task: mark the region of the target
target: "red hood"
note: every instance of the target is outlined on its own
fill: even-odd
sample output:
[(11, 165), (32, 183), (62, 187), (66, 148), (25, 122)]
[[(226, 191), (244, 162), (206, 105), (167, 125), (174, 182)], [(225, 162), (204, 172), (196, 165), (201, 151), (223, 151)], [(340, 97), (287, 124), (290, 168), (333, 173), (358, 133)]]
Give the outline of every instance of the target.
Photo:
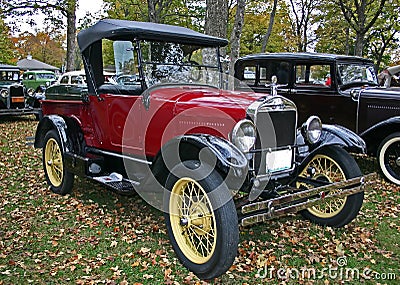
[(246, 112), (249, 106), (265, 94), (258, 94), (251, 92), (241, 92), (221, 90), (206, 86), (164, 86), (161, 88), (152, 89), (151, 94), (152, 101), (151, 106), (161, 105), (165, 107), (155, 115), (154, 125), (151, 125), (152, 133), (160, 132), (164, 132), (164, 138), (168, 139), (178, 135), (189, 134), (208, 134), (226, 138), (227, 139), (230, 133), (237, 122), (246, 118)]
[(221, 90), (216, 88), (199, 86), (175, 86), (167, 87), (163, 86), (163, 88), (157, 89), (157, 92), (153, 93), (152, 98), (156, 97), (160, 100), (164, 101), (175, 101), (174, 115), (177, 115), (186, 110), (193, 108), (202, 108), (219, 110), (231, 116), (236, 121), (238, 121), (245, 118), (247, 109), (253, 102), (266, 95), (252, 92), (234, 91)]

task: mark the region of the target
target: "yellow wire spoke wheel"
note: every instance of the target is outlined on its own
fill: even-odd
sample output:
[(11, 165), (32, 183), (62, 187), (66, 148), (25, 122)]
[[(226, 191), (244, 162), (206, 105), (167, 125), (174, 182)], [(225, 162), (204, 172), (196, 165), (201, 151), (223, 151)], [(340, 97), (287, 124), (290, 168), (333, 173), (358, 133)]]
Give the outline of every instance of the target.
[(191, 178), (183, 177), (174, 184), (169, 201), (170, 217), (172, 231), (178, 245), (184, 255), (192, 262), (198, 264), (204, 264), (212, 257), (216, 248), (217, 236), (216, 222), (214, 212), (209, 198), (206, 192), (201, 185)]
[(62, 153), (58, 143), (54, 138), (50, 138), (47, 142), (45, 148), (44, 162), (48, 178), (50, 182), (54, 187), (58, 187), (62, 184), (63, 178), (63, 166)]
[(62, 195), (68, 194), (72, 191), (74, 179), (74, 174), (68, 170), (64, 164), (64, 153), (58, 131), (56, 129), (48, 130), (43, 140), (43, 167), (45, 174), (46, 180), (48, 184), (51, 191), (57, 194)]
[[(346, 180), (346, 176), (344, 172), (337, 162), (328, 156), (320, 154), (315, 156), (304, 169), (300, 175), (300, 176), (304, 177), (308, 177), (307, 169), (311, 167), (315, 169), (315, 173), (313, 179), (329, 182), (333, 183), (341, 181)], [(335, 216), (340, 213), (343, 209), (346, 203), (347, 197), (343, 198), (332, 199), (307, 209), (310, 213), (320, 218), (330, 218)], [(302, 183), (297, 186), (304, 186), (307, 188), (312, 188), (313, 186)], [(340, 192), (340, 189), (331, 191), (331, 193)]]

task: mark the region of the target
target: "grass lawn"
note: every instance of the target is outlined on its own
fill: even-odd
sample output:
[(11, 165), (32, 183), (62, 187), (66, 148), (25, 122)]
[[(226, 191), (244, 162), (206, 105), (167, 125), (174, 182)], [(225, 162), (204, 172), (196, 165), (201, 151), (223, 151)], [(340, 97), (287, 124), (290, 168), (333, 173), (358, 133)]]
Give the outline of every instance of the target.
[[(41, 151), (26, 145), (26, 138), (34, 135), (37, 123), (33, 117), (0, 118), (0, 284), (202, 284), (209, 284), (200, 280), (180, 264), (171, 248), (166, 232), (162, 213), (147, 205), (139, 196), (129, 197), (120, 196), (99, 185), (83, 179), (75, 179), (73, 194), (62, 196), (52, 194), (47, 187), (42, 168)], [(400, 188), (379, 178), (375, 185), (367, 189), (363, 207), (358, 217), (346, 227), (339, 229), (317, 226), (302, 219), (300, 215), (294, 215), (267, 223), (240, 229), (240, 243), (237, 258), (229, 272), (211, 283), (214, 284), (400, 284), (400, 225), (399, 221), (400, 207)], [(373, 159), (357, 158), (364, 172), (374, 171), (377, 162)]]

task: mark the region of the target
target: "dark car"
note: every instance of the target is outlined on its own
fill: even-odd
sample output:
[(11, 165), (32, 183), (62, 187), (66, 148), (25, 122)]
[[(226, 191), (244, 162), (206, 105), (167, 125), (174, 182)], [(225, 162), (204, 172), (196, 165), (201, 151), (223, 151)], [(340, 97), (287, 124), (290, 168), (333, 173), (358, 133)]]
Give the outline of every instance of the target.
[[(64, 195), (72, 190), (75, 175), (92, 179), (120, 193), (127, 194), (139, 193), (146, 201), (164, 212), (166, 225), (172, 246), (182, 264), (202, 279), (210, 279), (225, 273), (235, 260), (239, 239), (239, 223), (246, 226), (290, 213), (299, 211), (314, 223), (338, 227), (343, 226), (355, 218), (362, 204), (364, 177), (355, 161), (346, 150), (360, 152), (365, 151), (365, 144), (357, 135), (341, 127), (322, 125), (318, 117), (312, 116), (298, 125), (297, 108), (290, 100), (280, 96), (223, 90), (223, 75), (219, 49), (227, 44), (226, 40), (202, 34), (186, 28), (160, 24), (105, 19), (78, 34), (78, 41), (86, 71), (87, 91), (79, 96), (74, 95), (68, 100), (64, 97), (47, 97), (42, 103), (44, 117), (38, 125), (35, 138), (35, 147), (43, 149), (43, 166), (51, 191)], [(113, 58), (117, 75), (125, 75), (124, 80), (112, 83), (105, 81), (104, 68), (112, 63), (105, 58)]]
[(18, 67), (10, 65), (0, 64), (0, 115), (11, 115), (38, 114), (40, 108), (38, 100), (33, 96), (29, 96), (26, 91), (25, 87), (21, 84), (20, 79), (20, 71)]
[[(277, 93), (295, 102), (298, 108), (300, 122), (311, 115), (318, 115), (325, 123), (342, 125), (358, 133), (366, 141), (368, 153), (377, 157), (381, 170), (388, 180), (400, 185), (400, 88), (385, 88), (379, 86), (374, 66), (372, 61), (360, 57), (312, 53), (278, 53), (274, 54), (258, 54), (246, 56), (238, 60), (235, 64), (235, 77), (243, 81), (236, 86), (239, 90), (248, 86), (257, 92), (270, 92), (272, 84), (271, 79), (277, 75)], [(257, 75), (250, 79), (245, 75), (250, 70)]]

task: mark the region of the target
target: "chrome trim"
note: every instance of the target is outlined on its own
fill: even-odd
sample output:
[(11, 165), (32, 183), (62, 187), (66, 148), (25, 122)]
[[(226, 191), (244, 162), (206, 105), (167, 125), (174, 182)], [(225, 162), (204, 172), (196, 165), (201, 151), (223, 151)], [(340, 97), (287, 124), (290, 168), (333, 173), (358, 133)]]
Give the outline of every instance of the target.
[(126, 159), (141, 163), (149, 165), (153, 165), (151, 164), (153, 163), (146, 160), (141, 159), (132, 157), (127, 155), (120, 154), (106, 151), (98, 149), (90, 149), (89, 153), (90, 152), (93, 152), (98, 154), (102, 154), (112, 156), (118, 157), (124, 159)]
[[(274, 218), (297, 212), (318, 204), (324, 201), (336, 198), (341, 198), (361, 192), (364, 190), (366, 184), (376, 179), (376, 173), (371, 173), (362, 177), (358, 177), (335, 183), (310, 189), (292, 194), (288, 194), (280, 197), (260, 202), (249, 204), (242, 207), (242, 214), (248, 214), (259, 211), (267, 211), (264, 213), (259, 213), (242, 219), (241, 224), (244, 226), (268, 220)], [(325, 195), (325, 192), (335, 189), (347, 187), (349, 188), (342, 191)], [(301, 200), (306, 198), (310, 198), (306, 202)], [(319, 197), (311, 197), (317, 195)], [(274, 208), (278, 206), (278, 210)]]
[[(245, 153), (248, 153), (252, 148), (253, 150), (256, 141), (257, 135), (256, 127), (255, 126), (253, 122), (253, 121), (247, 119), (243, 119), (236, 123), (236, 124), (230, 134), (230, 138), (229, 138), (232, 143), (233, 144), (240, 150)], [(254, 141), (252, 146), (245, 152), (238, 147), (234, 142), (234, 141), (237, 137), (237, 133), (243, 124), (247, 124), (246, 123), (251, 125), (252, 129), (253, 127), (254, 135)]]
[[(258, 113), (263, 112), (268, 112), (268, 113), (272, 112), (285, 110), (286, 111), (294, 111), (296, 114), (296, 122), (293, 130), (294, 132), (294, 139), (293, 144), (287, 147), (294, 147), (297, 133), (298, 115), (297, 108), (294, 102), (282, 96), (277, 95), (275, 96), (269, 96), (264, 99), (266, 100), (261, 101), (259, 100), (254, 102), (249, 106), (247, 110), (247, 114), (253, 121), (257, 130), (257, 121)], [(292, 158), (292, 168), (281, 172), (288, 172), (294, 170), (295, 153), (293, 153)], [(252, 169), (255, 171), (255, 153), (253, 155)], [(254, 147), (253, 145), (253, 150), (255, 150)]]
[[(313, 144), (319, 142), (322, 134), (322, 124), (321, 120), (318, 116), (312, 115), (307, 120), (303, 125), (302, 127), (304, 128), (304, 138), (308, 143)], [(319, 125), (319, 135), (317, 140), (313, 141), (311, 140), (309, 135), (310, 131), (310, 124), (311, 124), (313, 120), (317, 120)]]
[[(272, 111), (276, 108), (272, 108), (270, 107), (275, 106), (280, 106), (284, 105), (286, 107), (283, 109), (295, 110), (297, 115), (297, 108), (295, 104), (290, 100), (284, 97), (278, 95), (276, 96), (268, 96), (263, 100), (258, 100), (254, 102), (248, 107), (247, 111), (247, 115), (254, 121), (256, 113), (259, 112), (260, 108), (267, 107), (267, 109), (269, 106), (271, 109), (265, 111)], [(276, 101), (281, 100), (281, 103)], [(274, 104), (274, 101), (278, 103)], [(296, 127), (297, 125), (297, 120), (296, 122)], [(281, 104), (276, 104), (279, 103)]]

